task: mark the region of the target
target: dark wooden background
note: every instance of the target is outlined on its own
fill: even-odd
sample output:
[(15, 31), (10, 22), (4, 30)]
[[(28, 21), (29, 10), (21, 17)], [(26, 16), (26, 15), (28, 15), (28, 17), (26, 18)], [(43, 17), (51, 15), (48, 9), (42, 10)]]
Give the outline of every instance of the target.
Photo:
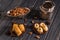
[[(32, 30), (27, 28), (26, 30), (27, 30), (22, 36), (18, 37), (14, 37), (8, 36), (5, 34), (7, 30), (8, 30), (11, 23), (11, 22), (15, 21), (20, 22), (22, 21), (23, 22), (25, 21), (18, 19), (13, 19), (5, 16), (5, 15), (8, 10), (18, 6), (26, 7), (33, 8), (33, 7), (37, 10), (39, 10), (39, 6), (46, 0), (0, 0), (0, 40), (60, 40), (60, 0), (51, 0), (55, 2), (56, 6), (55, 8), (53, 17), (51, 21), (52, 21), (50, 25), (49, 26), (49, 31), (45, 34), (39, 36), (42, 38), (38, 39), (34, 38), (34, 37), (36, 34), (29, 35), (28, 32)], [(28, 21), (27, 23), (29, 24)]]

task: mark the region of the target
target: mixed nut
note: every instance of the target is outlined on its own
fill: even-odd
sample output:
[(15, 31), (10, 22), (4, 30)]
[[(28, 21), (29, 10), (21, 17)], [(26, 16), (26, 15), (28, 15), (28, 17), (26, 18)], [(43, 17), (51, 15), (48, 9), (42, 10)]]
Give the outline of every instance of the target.
[(17, 7), (13, 9), (8, 11), (7, 14), (7, 16), (13, 16), (14, 17), (21, 16), (25, 15), (30, 12), (30, 9), (25, 7), (26, 8), (21, 7)]

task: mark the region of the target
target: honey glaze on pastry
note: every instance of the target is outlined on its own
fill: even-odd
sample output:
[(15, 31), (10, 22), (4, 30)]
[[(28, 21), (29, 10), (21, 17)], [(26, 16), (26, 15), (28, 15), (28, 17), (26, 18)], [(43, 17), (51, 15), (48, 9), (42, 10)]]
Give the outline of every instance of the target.
[(23, 24), (19, 24), (19, 29), (23, 32), (25, 32), (25, 28)]
[(48, 28), (46, 24), (42, 22), (41, 21), (40, 25), (43, 29), (43, 30), (47, 32), (48, 30)]
[(41, 27), (40, 26), (37, 30), (37, 31), (39, 34), (43, 34), (43, 28)]
[(38, 34), (43, 34), (43, 31), (42, 27), (39, 26), (39, 23), (35, 23), (34, 26), (34, 31)]
[(34, 31), (38, 34), (42, 34), (47, 32), (48, 30), (48, 29), (47, 25), (43, 22), (39, 23), (35, 23), (33, 29), (34, 27)]
[(12, 28), (12, 32), (15, 32), (16, 35), (19, 36), (24, 33), (22, 32), (25, 32), (25, 28), (24, 24), (16, 24), (14, 23)]
[(16, 36), (20, 36), (22, 33), (18, 26), (18, 24), (13, 24), (13, 31), (18, 35)]
[(35, 23), (34, 26), (35, 29), (38, 29), (39, 28), (39, 24), (37, 23)]

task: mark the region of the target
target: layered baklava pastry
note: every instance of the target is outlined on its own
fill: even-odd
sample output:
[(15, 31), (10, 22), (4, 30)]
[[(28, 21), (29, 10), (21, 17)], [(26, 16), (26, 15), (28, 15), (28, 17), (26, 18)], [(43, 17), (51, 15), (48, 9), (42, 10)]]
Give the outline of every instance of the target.
[(15, 32), (16, 35), (19, 36), (24, 33), (22, 32), (25, 32), (25, 26), (23, 24), (19, 24), (19, 25), (14, 23), (11, 31), (14, 32)]
[(43, 22), (41, 22), (40, 25), (43, 29), (45, 33), (46, 32), (48, 31), (48, 26)]
[(35, 23), (33, 29), (34, 27), (34, 31), (38, 34), (43, 34), (47, 32), (48, 30), (48, 29), (47, 25), (43, 22), (39, 23)]
[(23, 24), (19, 24), (19, 29), (23, 32), (25, 32), (25, 28)]
[(44, 28), (40, 27), (39, 23), (35, 23), (34, 25), (34, 29), (35, 33), (39, 34), (43, 34), (43, 29)]

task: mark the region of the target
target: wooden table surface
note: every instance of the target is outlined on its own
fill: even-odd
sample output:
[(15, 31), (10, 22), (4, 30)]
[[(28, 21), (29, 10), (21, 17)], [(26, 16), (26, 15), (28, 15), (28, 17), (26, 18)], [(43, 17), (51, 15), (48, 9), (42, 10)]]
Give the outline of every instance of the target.
[[(60, 40), (60, 0), (52, 0), (55, 2), (56, 6), (54, 12), (53, 11), (54, 14), (52, 18), (51, 22), (49, 26), (49, 30), (46, 34), (40, 35), (39, 34), (40, 38), (41, 39), (37, 39), (33, 37), (37, 34), (32, 33), (34, 34), (30, 35), (28, 33), (29, 31), (33, 31), (29, 28), (25, 29), (27, 30), (22, 36), (18, 37), (14, 37), (8, 36), (5, 34), (6, 32), (10, 27), (9, 27), (12, 21), (13, 23), (14, 21), (20, 23), (24, 23), (24, 20), (22, 19), (15, 18), (11, 18), (4, 16), (8, 10), (9, 10), (15, 7), (19, 6), (26, 7), (33, 8), (37, 10), (39, 10), (39, 6), (46, 0), (0, 0), (0, 15), (1, 13), (0, 18), (0, 40)], [(29, 21), (25, 22), (29, 25), (29, 22), (32, 20), (30, 19), (27, 20)], [(37, 19), (36, 21), (38, 21)]]

